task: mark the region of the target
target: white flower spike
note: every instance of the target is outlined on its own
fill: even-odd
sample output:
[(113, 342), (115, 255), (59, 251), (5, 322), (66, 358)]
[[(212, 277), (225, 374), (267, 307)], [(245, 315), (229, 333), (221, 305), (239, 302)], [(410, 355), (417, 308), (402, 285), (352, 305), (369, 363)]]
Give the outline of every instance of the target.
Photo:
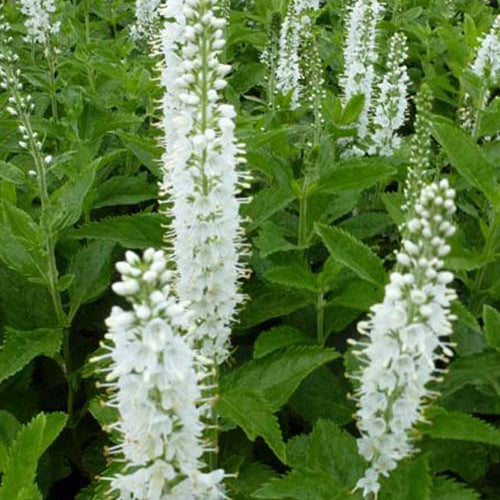
[(161, 33), (161, 45), (164, 61), (162, 81), (166, 89), (164, 100), (164, 123), (166, 150), (164, 157), (164, 192), (170, 205), (173, 252), (177, 273), (177, 289), (181, 300), (190, 302), (196, 327), (192, 334), (192, 340), (203, 355), (220, 363), (229, 357), (229, 335), (237, 307), (244, 298), (239, 291), (239, 281), (243, 274), (240, 256), (243, 252), (241, 223), (238, 194), (245, 185), (246, 177), (237, 167), (243, 162), (244, 148), (235, 140), (235, 108), (221, 102), (221, 91), (226, 85), (225, 78), (231, 67), (220, 62), (224, 41), (225, 20), (214, 14), (215, 0), (169, 0), (166, 4), (163, 14), (167, 21)]
[(19, 0), (21, 13), (25, 16), (25, 26), (27, 30), (26, 40), (33, 42), (33, 43), (46, 44), (49, 40), (50, 35), (58, 33), (60, 28), (60, 22), (54, 22), (53, 18), (56, 8), (54, 0)]
[(372, 131), (369, 138), (370, 145), (368, 149), (368, 154), (378, 154), (384, 156), (390, 156), (400, 147), (401, 139), (396, 133), (404, 125), (408, 104), (408, 91), (409, 77), (405, 63), (408, 53), (406, 38), (403, 34), (397, 33), (391, 38), (386, 71), (382, 80), (377, 87), (377, 95), (372, 120)]
[(109, 450), (110, 454), (118, 455), (124, 466), (119, 473), (109, 478), (111, 490), (119, 493), (120, 498), (130, 500), (221, 500), (226, 498), (222, 490), (223, 470), (203, 472), (202, 456), (207, 450), (203, 442), (204, 422), (211, 410), (206, 381), (211, 374), (206, 360), (199, 357), (188, 343), (185, 334), (192, 322), (185, 307), (173, 294), (172, 283), (174, 273), (168, 270), (164, 252), (147, 249), (142, 258), (132, 252), (127, 252), (125, 261), (116, 264), (123, 280), (112, 285), (114, 292), (126, 298), (132, 307), (126, 310), (115, 306), (106, 322), (108, 329), (105, 339), (107, 353), (94, 360), (105, 363), (106, 385), (112, 392), (108, 405), (116, 408), (120, 418), (108, 430), (118, 430), (121, 442)]
[(149, 40), (153, 34), (154, 35), (159, 27), (159, 8), (162, 0), (136, 0), (135, 9), (135, 14), (136, 20), (131, 29), (131, 35), (136, 40)]
[(361, 372), (355, 378), (360, 383), (356, 395), (358, 405), (357, 419), (361, 437), (358, 441), (359, 452), (370, 465), (357, 484), (357, 489), (362, 489), (365, 498), (376, 498), (380, 487), (379, 478), (387, 475), (396, 468), (398, 462), (414, 451), (411, 432), (415, 424), (423, 418), (423, 406), (434, 394), (426, 387), (435, 377), (437, 361), (446, 362), (453, 354), (448, 338), (452, 332), (450, 306), (456, 295), (450, 284), (453, 280), (453, 274), (442, 270), (444, 258), (450, 250), (447, 240), (456, 231), (450, 220), (455, 211), (454, 190), (449, 187), (447, 179), (423, 188), (404, 228), (404, 237), (397, 259), (398, 264), (386, 288), (383, 302), (372, 307), (370, 320), (358, 324), (358, 330), (367, 340), (351, 341), (356, 347), (355, 352), (362, 364)]

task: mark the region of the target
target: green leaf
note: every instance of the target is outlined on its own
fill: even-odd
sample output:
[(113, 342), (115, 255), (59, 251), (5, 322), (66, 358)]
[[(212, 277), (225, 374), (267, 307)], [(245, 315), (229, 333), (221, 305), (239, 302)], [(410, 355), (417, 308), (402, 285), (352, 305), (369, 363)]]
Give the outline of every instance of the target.
[(79, 176), (70, 180), (52, 194), (50, 198), (50, 210), (47, 214), (47, 224), (50, 229), (56, 233), (74, 225), (80, 219), (83, 209), (84, 200), (94, 181), (96, 165), (94, 164), (81, 172)]
[(339, 125), (347, 125), (356, 121), (358, 118), (364, 107), (365, 102), (365, 98), (364, 94), (357, 94), (352, 97), (347, 103), (342, 111), (341, 119), (340, 120)]
[(432, 124), (433, 134), (443, 147), (449, 158), (451, 163), (468, 183), (482, 192), (495, 207), (498, 202), (498, 195), (496, 187), (496, 178), (494, 169), (484, 154), (480, 147), (473, 142), (469, 135), (448, 120), (443, 118), (435, 117)]
[(263, 484), (268, 481), (276, 475), (272, 468), (268, 465), (257, 462), (252, 462), (248, 463), (244, 463), (241, 468), (237, 471), (237, 477), (234, 478), (228, 477), (225, 482), (229, 489), (229, 497), (233, 500), (247, 500), (252, 497), (252, 494)]
[(72, 318), (81, 305), (94, 300), (105, 290), (108, 288), (111, 278), (111, 254), (115, 244), (113, 241), (97, 240), (80, 249), (72, 259), (68, 269), (69, 273), (73, 274), (75, 278), (69, 290), (69, 294), (71, 303), (70, 314)]
[(318, 181), (317, 188), (319, 192), (331, 193), (335, 193), (339, 191), (353, 190), (360, 191), (368, 188), (383, 180), (390, 178), (395, 172), (394, 168), (388, 165), (386, 159), (382, 160), (378, 158), (362, 158), (343, 163), (333, 169), (329, 169)]
[(487, 342), (484, 334), (475, 317), (460, 301), (456, 300), (451, 304), (451, 312), (457, 316), (457, 320), (454, 326), (454, 331), (453, 336), (454, 340), (457, 344), (456, 351), (461, 356), (468, 356), (483, 351), (487, 346)]
[(98, 186), (97, 191), (98, 197), (91, 207), (95, 209), (105, 207), (121, 205), (134, 205), (149, 200), (158, 198), (158, 190), (156, 186), (147, 182), (147, 175), (124, 176), (114, 176)]
[(309, 437), (309, 442), (306, 454), (306, 464), (307, 468), (314, 470), (327, 472), (334, 480), (343, 486), (350, 489), (354, 487), (356, 483), (363, 474), (366, 465), (363, 459), (359, 455), (357, 449), (356, 440), (353, 436), (346, 432), (341, 430), (337, 424), (330, 420), (319, 420), (314, 426), (313, 430)]
[(285, 231), (279, 226), (270, 221), (266, 221), (261, 226), (259, 230), (258, 235), (254, 240), (255, 246), (259, 249), (261, 257), (265, 258), (277, 252), (293, 250), (298, 249), (297, 245), (290, 242), (285, 238)]
[(161, 177), (161, 169), (159, 165), (159, 161), (161, 157), (161, 150), (158, 145), (158, 141), (153, 138), (148, 138), (143, 135), (132, 134), (121, 131), (117, 135), (119, 136), (126, 148), (130, 151), (157, 177)]
[(353, 271), (363, 279), (381, 287), (384, 286), (387, 280), (387, 275), (385, 271), (381, 260), (374, 254), (370, 248), (355, 238), (345, 231), (336, 227), (330, 227), (320, 224), (316, 224), (316, 231), (332, 256), (339, 262)]
[(289, 314), (312, 303), (311, 293), (297, 290), (291, 290), (281, 287), (262, 286), (255, 290), (250, 291), (251, 299), (241, 313), (238, 327), (242, 329), (248, 329), (272, 318), (275, 318)]
[(274, 283), (288, 287), (311, 291), (316, 294), (317, 290), (317, 286), (315, 276), (310, 270), (306, 263), (302, 262), (296, 262), (291, 264), (272, 267), (264, 273), (265, 278)]
[(431, 489), (430, 500), (479, 500), (480, 498), (478, 493), (465, 487), (465, 486), (450, 479), (437, 477)]
[(4, 410), (0, 410), (0, 472), (3, 472), (7, 463), (8, 455), (8, 450), (21, 425), (13, 415)]
[(484, 330), (486, 334), (486, 337), (490, 346), (500, 351), (500, 312), (494, 308), (488, 305), (484, 305), (483, 312)]
[(5, 329), (4, 341), (0, 353), (0, 382), (15, 374), (33, 359), (38, 356), (42, 355), (50, 357), (59, 352), (62, 342), (63, 331), (59, 329), (41, 328), (30, 331), (22, 331), (7, 327)]
[(255, 359), (263, 357), (275, 351), (292, 345), (301, 344), (310, 344), (315, 342), (305, 335), (302, 331), (290, 326), (282, 325), (260, 333), (254, 344), (254, 348), (253, 355)]
[(403, 223), (405, 218), (402, 208), (403, 202), (404, 202), (403, 197), (400, 193), (390, 192), (385, 192), (387, 193), (382, 193), (381, 197), (388, 214), (396, 225), (399, 225)]
[(112, 217), (96, 222), (91, 223), (74, 230), (69, 233), (70, 237), (79, 239), (83, 238), (112, 241), (120, 245), (125, 248), (144, 249), (149, 247), (160, 248), (163, 244), (163, 235), (164, 231), (162, 227), (164, 219), (161, 215), (155, 214), (136, 214), (136, 215)]
[(430, 500), (430, 495), (431, 479), (426, 456), (421, 456), (414, 460), (401, 463), (398, 467), (382, 485), (380, 492), (380, 498), (386, 500)]
[(3, 480), (0, 489), (0, 500), (33, 500), (33, 494), (37, 491), (34, 486), (38, 461), (45, 451), (57, 437), (66, 423), (66, 415), (62, 413), (45, 414), (41, 413), (34, 418), (30, 423), (22, 427), (9, 449), (9, 455), (5, 466)]
[(239, 388), (250, 388), (263, 395), (265, 399), (269, 401), (273, 410), (277, 410), (285, 404), (303, 379), (318, 367), (340, 356), (334, 349), (325, 349), (320, 346), (294, 346), (282, 351), (272, 353), (265, 357), (249, 361), (245, 363), (221, 378), (221, 391)]
[(432, 423), (428, 429), (426, 429), (426, 433), (433, 438), (438, 439), (447, 439), (477, 442), (492, 445), (500, 446), (500, 431), (488, 423), (480, 419), (466, 413), (454, 411), (448, 411), (441, 408), (433, 408), (428, 416)]
[(340, 223), (339, 227), (349, 232), (351, 235), (360, 240), (370, 238), (381, 233), (393, 223), (386, 213), (378, 212), (368, 212), (350, 218)]
[(283, 442), (278, 420), (273, 413), (273, 408), (263, 396), (249, 388), (238, 388), (234, 389), (230, 389), (221, 393), (216, 405), (217, 410), (222, 417), (242, 428), (250, 440), (253, 441), (259, 436), (263, 438), (268, 445), (282, 462), (286, 464), (286, 455), (285, 446)]
[(27, 213), (4, 200), (0, 200), (0, 258), (7, 267), (23, 275), (27, 278), (35, 282), (42, 283), (46, 281), (47, 270), (46, 272), (47, 262), (43, 246), (43, 235), (41, 230)]
[(346, 382), (341, 376), (336, 374), (326, 366), (322, 366), (313, 372), (306, 378), (301, 383), (288, 402), (288, 406), (303, 419), (312, 423), (319, 419), (326, 419), (335, 421), (338, 425), (344, 425), (352, 421), (355, 409), (352, 401), (348, 399), (347, 394), (349, 388)]
[(252, 219), (247, 231), (255, 229), (260, 226), (274, 214), (288, 206), (295, 198), (295, 195), (292, 190), (287, 184), (283, 186), (274, 187), (264, 189), (258, 192), (251, 203), (248, 208), (248, 216)]
[(347, 489), (338, 484), (329, 474), (321, 471), (312, 470), (305, 468), (298, 468), (282, 478), (277, 479), (273, 479), (256, 491), (251, 497), (260, 499), (309, 500), (360, 500), (359, 494), (353, 494)]
[(2, 179), (12, 183), (16, 185), (20, 185), (24, 184), (26, 180), (24, 172), (20, 169), (10, 163), (4, 161), (0, 161), (0, 179)]

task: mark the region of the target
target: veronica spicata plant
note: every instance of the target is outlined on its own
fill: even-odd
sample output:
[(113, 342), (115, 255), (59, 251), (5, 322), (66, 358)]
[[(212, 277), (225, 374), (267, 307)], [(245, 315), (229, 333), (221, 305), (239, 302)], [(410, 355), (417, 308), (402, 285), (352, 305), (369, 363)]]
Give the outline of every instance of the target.
[(240, 201), (237, 197), (247, 177), (237, 168), (243, 161), (243, 147), (234, 136), (235, 108), (221, 102), (220, 92), (226, 85), (225, 77), (231, 68), (219, 61), (224, 47), (224, 28), (227, 20), (214, 15), (215, 2), (208, 0), (188, 0), (182, 4), (174, 1), (167, 2), (163, 14), (166, 20), (160, 39), (164, 62), (162, 82), (166, 89), (163, 102), (166, 153), (164, 157), (164, 179), (163, 190), (170, 204), (172, 250), (177, 272), (177, 287), (180, 300), (191, 302), (192, 318), (196, 326), (191, 333), (193, 342), (204, 356), (222, 363), (229, 355), (229, 338), (236, 309), (243, 299), (238, 283), (244, 272), (240, 259), (243, 249), (241, 238)]
[(452, 332), (451, 322), (454, 318), (449, 309), (456, 296), (454, 290), (448, 286), (454, 279), (453, 274), (443, 270), (443, 259), (451, 250), (446, 240), (456, 232), (450, 218), (455, 213), (454, 190), (450, 188), (447, 179), (424, 187), (402, 230), (404, 235), (400, 250), (397, 254), (397, 265), (386, 288), (383, 302), (372, 307), (370, 320), (358, 323), (358, 330), (367, 339), (353, 342), (362, 367), (359, 377), (359, 386), (356, 396), (358, 404), (357, 419), (361, 437), (358, 441), (359, 453), (371, 464), (356, 486), (362, 489), (366, 499), (376, 496), (380, 487), (379, 476), (386, 476), (397, 467), (398, 462), (414, 452), (412, 432), (414, 425), (423, 418), (423, 406), (434, 394), (427, 386), (435, 377), (438, 362), (446, 361), (453, 354), (448, 339)]
[(488, 104), (492, 92), (500, 83), (500, 15), (497, 15), (494, 21), (490, 31), (482, 37), (475, 57), (470, 65), (469, 69), (477, 78), (479, 85), (477, 89), (477, 96), (473, 97), (469, 94), (464, 94), (464, 106), (460, 108), (459, 113), (463, 128), (475, 137), (477, 133), (477, 128), (481, 114)]
[(391, 37), (386, 71), (381, 82), (378, 84), (373, 113), (371, 120), (372, 128), (370, 135), (367, 141), (369, 143), (368, 154), (378, 154), (384, 156), (389, 156), (400, 147), (401, 137), (397, 135), (397, 131), (402, 127), (405, 121), (408, 104), (408, 88), (409, 78), (405, 61), (408, 55), (406, 38), (403, 34), (397, 33)]
[(144, 39), (148, 39), (153, 35), (154, 35), (159, 27), (160, 19), (159, 11), (161, 0), (136, 0), (135, 9), (135, 16), (136, 20), (131, 29), (131, 34), (133, 38), (137, 40)]
[[(308, 12), (319, 9), (319, 0), (291, 0), (288, 7), (287, 14), (282, 24), (280, 35), (278, 64), (276, 70), (276, 88), (284, 94), (291, 94), (291, 109), (295, 109), (299, 107), (300, 103), (300, 98), (303, 92), (304, 80), (303, 67), (307, 60), (312, 55), (305, 52), (304, 42), (309, 38), (312, 28), (312, 22)], [(310, 83), (313, 85), (320, 85), (319, 82)]]
[(225, 498), (220, 486), (225, 473), (221, 469), (203, 473), (202, 455), (209, 451), (204, 442), (204, 420), (210, 412), (212, 400), (207, 380), (211, 375), (211, 363), (197, 354), (190, 345), (186, 336), (194, 324), (186, 307), (176, 297), (173, 289), (174, 273), (167, 269), (167, 262), (163, 251), (147, 249), (142, 258), (130, 251), (126, 253), (126, 260), (115, 265), (123, 278), (113, 285), (113, 290), (128, 301), (131, 307), (126, 310), (115, 306), (106, 322), (108, 329), (103, 346), (107, 352), (94, 360), (105, 364), (106, 382), (102, 385), (112, 392), (107, 404), (118, 411), (119, 419), (107, 429), (119, 432), (121, 440), (107, 451), (123, 464), (119, 472), (108, 478), (111, 492), (119, 493), (119, 498), (135, 500), (215, 500)]
[(54, 15), (56, 11), (56, 5), (55, 0), (19, 0), (20, 9), (25, 17), (25, 26), (27, 31), (26, 40), (44, 45), (48, 43), (50, 36), (59, 32), (60, 26), (60, 21), (54, 21)]
[(363, 142), (369, 131), (370, 112), (376, 76), (375, 65), (378, 60), (377, 39), (377, 26), (383, 14), (383, 5), (376, 0), (367, 1), (363, 0), (357, 0), (349, 10), (347, 25), (347, 34), (344, 49), (344, 70), (339, 81), (343, 93), (342, 97), (344, 106), (355, 96), (362, 94), (364, 98), (363, 108), (356, 123), (357, 137), (354, 143), (349, 145), (347, 151), (347, 155), (362, 155), (363, 151), (358, 143)]

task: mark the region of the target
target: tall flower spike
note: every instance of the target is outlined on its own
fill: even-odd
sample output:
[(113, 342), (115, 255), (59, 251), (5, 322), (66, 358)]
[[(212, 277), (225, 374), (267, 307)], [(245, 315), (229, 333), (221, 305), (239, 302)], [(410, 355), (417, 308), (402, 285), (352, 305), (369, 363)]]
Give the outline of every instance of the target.
[(370, 144), (368, 150), (368, 154), (378, 154), (384, 156), (389, 156), (400, 147), (401, 139), (396, 132), (404, 125), (408, 104), (408, 89), (409, 77), (405, 63), (408, 53), (406, 38), (402, 33), (396, 33), (391, 38), (386, 71), (382, 80), (378, 85), (377, 94), (372, 120), (372, 131), (368, 140)]
[(267, 67), (267, 74), (266, 78), (268, 83), (267, 94), (269, 105), (273, 111), (275, 107), (276, 79), (276, 73), (279, 62), (279, 49), (281, 17), (278, 12), (273, 12), (268, 32), (268, 41), (266, 46), (260, 57), (261, 62)]
[(431, 133), (432, 93), (429, 87), (425, 84), (423, 84), (415, 100), (416, 107), (415, 130), (411, 145), (410, 165), (408, 171), (405, 183), (404, 192), (406, 202), (403, 207), (408, 211), (414, 206), (421, 190), (424, 186), (426, 181), (431, 177), (431, 166), (430, 162), (431, 148)]
[(135, 7), (135, 16), (136, 20), (131, 29), (131, 34), (134, 39), (139, 40), (143, 39), (148, 40), (154, 35), (159, 27), (159, 7), (162, 0), (136, 0)]
[(414, 451), (412, 432), (414, 425), (423, 418), (423, 407), (435, 394), (426, 387), (429, 382), (438, 378), (434, 375), (442, 370), (436, 368), (436, 362), (446, 362), (453, 355), (448, 339), (452, 332), (450, 305), (456, 296), (454, 290), (448, 286), (453, 280), (453, 274), (442, 270), (444, 256), (451, 250), (446, 240), (456, 232), (451, 220), (455, 211), (454, 190), (450, 188), (447, 179), (423, 187), (413, 211), (414, 215), (409, 217), (403, 229), (402, 249), (397, 253), (397, 265), (386, 288), (383, 302), (372, 307), (370, 320), (358, 323), (358, 330), (367, 340), (351, 341), (362, 366), (358, 376), (359, 386), (356, 396), (358, 406), (357, 421), (361, 436), (358, 440), (358, 450), (370, 465), (358, 482), (356, 489), (362, 489), (365, 498), (377, 498), (380, 476), (386, 476), (397, 467), (397, 463)]
[(53, 17), (56, 9), (54, 0), (19, 0), (21, 13), (25, 16), (25, 26), (27, 30), (26, 40), (30, 41), (34, 43), (45, 44), (48, 42), (50, 35), (58, 33), (60, 28), (60, 22), (54, 22)]
[(173, 293), (172, 284), (174, 273), (166, 269), (167, 263), (163, 252), (147, 249), (142, 258), (132, 252), (127, 252), (126, 260), (116, 265), (123, 279), (113, 285), (113, 290), (127, 300), (131, 306), (127, 311), (115, 306), (106, 322), (109, 330), (105, 337), (106, 353), (93, 361), (104, 363), (107, 383), (102, 384), (112, 392), (108, 405), (118, 410), (119, 420), (107, 429), (119, 431), (120, 443), (108, 451), (124, 464), (120, 472), (109, 478), (112, 491), (119, 493), (120, 498), (132, 500), (220, 500), (225, 498), (220, 486), (225, 472), (218, 470), (208, 473), (202, 472), (202, 455), (206, 450), (203, 441), (204, 419), (210, 411), (210, 401), (206, 401), (204, 384), (210, 373), (206, 360), (199, 358), (190, 346), (184, 334), (191, 322), (186, 310)]
[[(347, 25), (347, 36), (344, 51), (344, 71), (339, 81), (343, 94), (343, 104), (346, 105), (355, 95), (364, 94), (364, 106), (356, 124), (358, 140), (362, 142), (365, 138), (369, 129), (369, 116), (372, 103), (373, 87), (376, 79), (375, 64), (378, 59), (378, 55), (376, 42), (377, 26), (382, 16), (383, 6), (376, 0), (357, 0), (350, 9)], [(353, 145), (349, 154), (359, 155), (363, 153), (359, 146)]]
[(479, 99), (474, 102), (472, 96), (465, 94), (463, 107), (459, 111), (459, 116), (461, 120), (463, 128), (473, 135), (477, 132), (477, 127), (479, 116), (487, 105), (491, 95), (491, 90), (500, 84), (500, 15), (497, 15), (494, 21), (490, 32), (483, 36), (474, 60), (469, 67), (470, 71), (476, 75), (481, 83), (479, 91)]
[(291, 109), (299, 108), (302, 91), (302, 82), (303, 74), (301, 68), (301, 47), (308, 33), (312, 30), (311, 20), (306, 12), (319, 9), (319, 0), (291, 0), (289, 4), (287, 14), (282, 24), (280, 36), (278, 65), (276, 71), (276, 84), (277, 90), (285, 94), (291, 93)]
[(224, 40), (225, 20), (214, 15), (215, 0), (187, 0), (183, 3), (172, 0), (166, 3), (164, 16), (167, 20), (160, 36), (165, 63), (162, 79), (166, 92), (164, 98), (164, 125), (166, 141), (163, 190), (170, 204), (171, 236), (177, 272), (177, 289), (181, 300), (190, 302), (194, 321), (197, 326), (191, 336), (194, 344), (204, 356), (222, 363), (229, 355), (229, 338), (236, 309), (243, 299), (239, 289), (239, 279), (245, 274), (239, 259), (244, 250), (241, 240), (241, 223), (238, 194), (247, 178), (237, 167), (243, 162), (243, 147), (235, 140), (235, 111), (232, 106), (221, 103), (220, 92), (226, 85), (225, 77), (231, 67), (220, 63)]

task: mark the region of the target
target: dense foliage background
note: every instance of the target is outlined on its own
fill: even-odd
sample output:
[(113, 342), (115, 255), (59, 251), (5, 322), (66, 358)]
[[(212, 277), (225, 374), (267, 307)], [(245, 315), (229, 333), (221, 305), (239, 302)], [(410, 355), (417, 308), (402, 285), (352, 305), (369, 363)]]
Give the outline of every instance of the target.
[[(400, 237), (402, 189), (408, 163), (414, 111), (412, 106), (401, 149), (393, 156), (340, 160), (337, 143), (360, 112), (356, 101), (342, 110), (337, 80), (342, 68), (343, 21), (347, 2), (328, 0), (319, 13), (314, 26), (325, 78), (324, 119), (319, 136), (307, 106), (292, 112), (285, 97), (269, 95), (268, 71), (259, 58), (275, 28), (276, 13), (286, 14), (286, 0), (232, 1), (225, 57), (233, 66), (225, 96), (238, 110), (238, 135), (247, 145), (248, 168), (252, 173), (251, 202), (244, 206), (247, 236), (253, 250), (249, 263), (252, 273), (244, 287), (248, 298), (233, 334), (234, 356), (223, 368), (218, 409), (221, 419), (219, 464), (237, 475), (227, 481), (229, 497), (238, 500), (253, 498), (334, 499), (359, 498), (350, 491), (365, 467), (356, 450), (351, 381), (346, 376), (356, 365), (345, 340), (357, 336), (355, 325), (380, 300)], [(146, 44), (134, 43), (128, 29), (134, 18), (134, 2), (123, 0), (67, 0), (57, 5), (62, 30), (53, 40), (52, 69), (40, 48), (23, 41), (24, 24), (16, 2), (7, 1), (2, 9), (11, 25), (22, 78), (36, 105), (33, 126), (44, 140), (44, 152), (53, 156), (47, 182), (53, 209), (49, 226), (56, 245), (58, 279), (55, 289), (50, 287), (40, 231), (40, 200), (30, 155), (18, 145), (18, 120), (6, 112), (8, 93), (0, 92), (0, 318), (4, 343), (0, 356), (0, 469), (4, 474), (0, 498), (6, 500), (40, 498), (30, 489), (35, 478), (44, 499), (104, 498), (96, 479), (109, 466), (105, 450), (113, 439), (100, 428), (112, 420), (88, 361), (104, 334), (104, 321), (116, 299), (108, 288), (115, 275), (113, 265), (126, 250), (162, 246), (162, 217), (157, 214), (157, 183), (161, 176), (157, 102), (161, 95), (155, 60)], [(466, 93), (474, 97), (481, 85), (467, 69), (482, 34), (488, 31), (498, 10), (497, 3), (474, 0), (391, 0), (380, 31), (381, 48), (392, 33), (400, 30), (408, 36), (411, 95), (425, 82), (434, 96), (434, 126), (433, 163), (437, 172), (446, 173), (457, 193), (457, 231), (446, 266), (455, 272), (459, 299), (454, 305), (456, 355), (443, 382), (435, 387), (441, 393), (427, 414), (433, 424), (420, 427), (419, 454), (402, 464), (381, 489), (380, 500), (464, 500), (500, 498), (500, 195), (497, 182), (500, 171), (500, 100), (494, 97), (481, 116), (475, 138), (461, 130), (457, 113)], [(54, 289), (61, 299), (62, 313), (54, 308)], [(37, 420), (18, 434), (18, 430), (38, 414)]]

